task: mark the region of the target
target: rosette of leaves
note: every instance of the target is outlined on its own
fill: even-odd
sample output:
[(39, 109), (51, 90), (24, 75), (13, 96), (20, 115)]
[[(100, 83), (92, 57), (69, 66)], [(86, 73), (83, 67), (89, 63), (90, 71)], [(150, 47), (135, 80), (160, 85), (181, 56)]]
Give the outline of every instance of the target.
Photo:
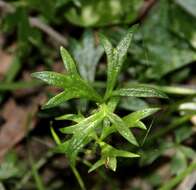
[(134, 158), (140, 156), (135, 152), (130, 152), (116, 148), (107, 143), (107, 138), (115, 133), (119, 134), (130, 143), (135, 146), (139, 146), (137, 139), (131, 129), (136, 127), (146, 131), (146, 125), (140, 120), (158, 111), (160, 108), (147, 108), (130, 113), (122, 118), (115, 113), (115, 111), (118, 105), (120, 98), (125, 96), (136, 97), (143, 97), (166, 98), (168, 97), (159, 90), (146, 86), (136, 85), (126, 88), (117, 87), (117, 79), (124, 61), (126, 58), (127, 52), (130, 45), (134, 29), (134, 27), (129, 30), (116, 47), (113, 47), (109, 40), (104, 35), (100, 35), (100, 41), (103, 46), (106, 53), (108, 65), (107, 72), (106, 90), (104, 95), (98, 93), (89, 82), (83, 79), (78, 72), (75, 62), (69, 53), (62, 46), (60, 49), (61, 54), (67, 73), (63, 74), (47, 71), (33, 73), (32, 76), (42, 80), (50, 85), (63, 89), (63, 91), (49, 100), (42, 108), (49, 108), (57, 106), (62, 103), (71, 99), (79, 98), (86, 99), (95, 103), (98, 106), (92, 111), (90, 115), (72, 114), (68, 114), (58, 117), (59, 120), (70, 120), (74, 123), (70, 126), (67, 126), (60, 129), (63, 134), (69, 134), (70, 138), (63, 143), (52, 128), (52, 133), (57, 145), (57, 150), (62, 153), (67, 155), (70, 162), (71, 167), (75, 169), (77, 157), (79, 153), (85, 150), (86, 145), (94, 143), (96, 146), (100, 147), (100, 158), (89, 170), (90, 172), (103, 165), (115, 171), (117, 166), (117, 157), (123, 157)]

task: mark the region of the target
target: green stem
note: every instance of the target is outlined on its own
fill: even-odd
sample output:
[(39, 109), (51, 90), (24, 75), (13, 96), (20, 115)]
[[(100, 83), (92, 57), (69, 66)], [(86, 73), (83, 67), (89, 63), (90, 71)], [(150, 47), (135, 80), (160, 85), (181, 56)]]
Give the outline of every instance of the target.
[(75, 166), (71, 166), (71, 168), (79, 184), (81, 189), (84, 190), (86, 190), (84, 183), (80, 175)]
[(160, 188), (158, 189), (161, 190), (170, 190), (172, 189), (181, 181), (188, 175), (193, 172), (196, 168), (196, 163), (194, 160), (189, 166), (188, 168), (184, 170), (181, 174), (177, 175), (176, 177), (172, 179)]

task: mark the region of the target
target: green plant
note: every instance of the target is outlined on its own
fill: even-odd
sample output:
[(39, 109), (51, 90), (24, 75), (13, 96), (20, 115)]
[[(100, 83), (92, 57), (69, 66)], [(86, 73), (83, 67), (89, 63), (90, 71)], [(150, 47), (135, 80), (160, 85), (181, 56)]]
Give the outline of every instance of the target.
[(137, 152), (131, 152), (115, 148), (107, 142), (106, 138), (110, 136), (114, 133), (118, 133), (130, 143), (135, 146), (139, 146), (138, 140), (136, 138), (131, 129), (135, 127), (145, 130), (147, 129), (145, 125), (141, 120), (146, 117), (158, 111), (160, 108), (147, 108), (133, 112), (121, 118), (115, 111), (119, 102), (121, 97), (125, 96), (136, 97), (143, 97), (166, 98), (168, 97), (159, 90), (145, 85), (132, 85), (131, 87), (127, 88), (117, 87), (117, 82), (120, 71), (127, 54), (135, 27), (129, 29), (118, 45), (114, 48), (108, 39), (104, 35), (100, 35), (100, 41), (103, 46), (107, 56), (107, 60), (108, 64), (107, 73), (106, 90), (104, 96), (100, 95), (92, 86), (89, 82), (83, 79), (77, 71), (76, 65), (68, 51), (61, 47), (60, 50), (63, 61), (67, 72), (66, 75), (49, 71), (37, 72), (32, 74), (32, 76), (42, 80), (51, 85), (63, 89), (63, 92), (50, 99), (43, 107), (44, 109), (54, 107), (68, 100), (77, 98), (86, 99), (95, 103), (96, 104), (96, 108), (90, 110), (85, 116), (80, 113), (76, 114), (67, 114), (56, 118), (59, 120), (69, 120), (73, 122), (73, 125), (61, 128), (60, 131), (65, 134), (70, 134), (71, 137), (63, 143), (53, 129), (51, 131), (54, 138), (57, 144), (56, 150), (67, 155), (71, 166), (82, 187), (84, 186), (75, 168), (77, 159), (78, 153), (85, 150), (84, 149), (87, 145), (91, 145), (91, 151), (94, 152), (99, 146), (100, 150), (100, 158), (96, 163), (92, 165), (88, 172), (90, 172), (103, 165), (114, 171), (116, 170), (117, 164), (117, 157), (121, 157), (136, 158), (140, 156)]

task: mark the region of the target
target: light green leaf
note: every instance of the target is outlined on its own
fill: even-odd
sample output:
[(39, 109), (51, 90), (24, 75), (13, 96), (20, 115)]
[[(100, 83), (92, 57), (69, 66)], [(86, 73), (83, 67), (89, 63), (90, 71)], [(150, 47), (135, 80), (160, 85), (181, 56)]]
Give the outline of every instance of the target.
[(95, 170), (101, 166), (105, 164), (105, 160), (103, 159), (98, 160), (96, 163), (94, 163), (90, 169), (88, 170), (88, 174), (89, 173)]
[(162, 98), (168, 98), (168, 96), (159, 90), (157, 90), (157, 89), (145, 86), (137, 85), (139, 86), (136, 86), (128, 88), (124, 88), (115, 90), (112, 94), (114, 96), (122, 96), (139, 97), (145, 97)]
[[(123, 117), (123, 120), (129, 128), (132, 127), (138, 126), (137, 125), (140, 120), (145, 118), (153, 114), (159, 110), (159, 108), (145, 108), (147, 109), (140, 110), (127, 115), (128, 116)], [(102, 140), (112, 133), (116, 131), (116, 129), (113, 124), (112, 126), (105, 128), (103, 130), (101, 137)]]
[[(133, 31), (132, 27), (131, 29), (129, 29), (127, 33), (120, 42), (116, 48), (113, 48), (111, 44), (106, 37), (102, 36), (101, 37), (101, 41), (106, 52), (108, 62), (107, 77), (107, 82), (105, 98), (107, 99), (111, 94), (113, 89), (114, 89), (117, 79), (123, 63), (127, 54), (127, 52), (131, 42)], [(135, 30), (135, 27), (134, 28)]]
[(119, 150), (104, 142), (100, 142), (101, 152), (101, 159), (96, 162), (89, 170), (89, 172), (93, 171), (94, 170), (103, 165), (104, 165), (108, 168), (114, 171), (116, 171), (117, 163), (117, 159), (115, 158), (119, 157), (134, 158), (141, 157), (137, 154), (135, 154), (127, 151), (121, 150)]
[(81, 122), (84, 118), (85, 119), (83, 115), (81, 114), (67, 114), (54, 118), (57, 120), (68, 120), (73, 121), (77, 123)]
[(83, 89), (81, 85), (81, 88), (79, 89), (74, 87), (68, 88), (67, 88), (62, 92), (50, 99), (43, 107), (44, 109), (54, 107), (62, 103), (71, 99), (80, 98), (86, 98), (90, 100), (94, 100), (97, 101), (97, 97), (96, 97), (92, 94), (90, 94), (88, 90)]
[(122, 150), (119, 150), (104, 142), (101, 142), (100, 144), (102, 151), (103, 158), (104, 156), (105, 158), (110, 156), (115, 157), (123, 157), (130, 158), (139, 157), (139, 155), (137, 154)]
[(99, 113), (93, 115), (93, 117), (90, 117), (84, 120), (78, 124), (74, 125), (73, 126), (62, 129), (63, 132), (69, 133), (73, 133), (73, 135), (71, 139), (69, 139), (68, 143), (66, 146), (66, 153), (70, 161), (72, 166), (74, 166), (78, 152), (82, 150), (83, 147), (91, 141), (94, 137), (94, 130), (96, 126), (100, 123), (102, 119), (101, 117), (102, 113), (101, 112), (97, 112)]
[(195, 95), (196, 93), (196, 89), (192, 88), (189, 88), (185, 86), (155, 86), (156, 89), (159, 89), (164, 92), (170, 94), (185, 95)]
[(54, 127), (50, 127), (50, 130), (54, 140), (55, 140), (56, 144), (59, 145), (61, 144), (61, 141), (59, 137), (53, 128)]
[(98, 112), (84, 119), (80, 122), (77, 124), (67, 127), (62, 128), (60, 129), (62, 133), (70, 134), (75, 133), (87, 128), (89, 126), (93, 126), (97, 125), (97, 123), (101, 122), (104, 118), (104, 114), (102, 112)]
[(60, 46), (60, 51), (63, 62), (66, 69), (69, 74), (74, 75), (78, 75), (75, 63), (73, 59), (69, 53), (65, 48), (61, 47)]
[(114, 111), (116, 108), (120, 100), (120, 98), (118, 97), (111, 97), (107, 105), (109, 110), (112, 112), (114, 112)]
[(117, 165), (117, 161), (116, 157), (112, 157), (110, 156), (106, 158), (106, 162), (105, 163), (106, 167), (107, 167), (113, 171), (116, 171)]
[(37, 72), (32, 74), (32, 76), (42, 80), (47, 83), (54, 86), (59, 87), (64, 89), (64, 92), (61, 93), (57, 95), (48, 101), (43, 107), (46, 108), (50, 108), (58, 105), (64, 102), (65, 101), (75, 98), (87, 98), (85, 99), (93, 100), (97, 102), (101, 102), (102, 100), (101, 96), (85, 81), (80, 78), (78, 74), (78, 76), (74, 75), (65, 75), (53, 72), (48, 71), (44, 71), (42, 72)]
[(69, 87), (72, 83), (72, 78), (71, 80), (70, 76), (50, 71), (43, 71), (41, 72), (36, 72), (32, 74), (31, 75), (31, 76), (41, 80), (49, 84), (50, 85), (52, 85), (56, 87), (63, 88)]
[(124, 60), (126, 57), (129, 47), (130, 46), (133, 35), (133, 34), (136, 30), (137, 29), (137, 25), (135, 25), (130, 28), (128, 30), (126, 34), (117, 46), (116, 48), (118, 55), (118, 59), (119, 65), (123, 65), (121, 64), (125, 61)]
[(75, 164), (78, 152), (81, 151), (84, 146), (90, 142), (92, 138), (89, 134), (90, 134), (93, 126), (92, 125), (90, 129), (88, 126), (88, 128), (77, 133), (73, 135), (74, 136), (70, 139), (68, 144), (66, 153), (69, 159), (71, 165), (74, 166)]
[(139, 146), (137, 141), (136, 139), (128, 127), (125, 123), (120, 117), (113, 113), (109, 113), (108, 116), (109, 120), (111, 121), (118, 132), (127, 140), (131, 143), (137, 146)]
[(144, 123), (140, 121), (138, 121), (137, 123), (136, 121), (136, 126), (134, 126), (144, 130), (148, 130), (147, 129)]
[(62, 104), (64, 102), (73, 98), (75, 98), (77, 97), (73, 97), (72, 91), (71, 93), (69, 90), (69, 93), (67, 93), (64, 91), (62, 92), (50, 99), (47, 103), (42, 106), (42, 109), (46, 109), (54, 107), (60, 105), (58, 104)]
[(53, 151), (59, 153), (66, 154), (67, 152), (68, 147), (69, 145), (70, 139), (66, 141), (61, 143), (62, 144), (58, 144), (56, 145), (58, 146), (54, 147)]

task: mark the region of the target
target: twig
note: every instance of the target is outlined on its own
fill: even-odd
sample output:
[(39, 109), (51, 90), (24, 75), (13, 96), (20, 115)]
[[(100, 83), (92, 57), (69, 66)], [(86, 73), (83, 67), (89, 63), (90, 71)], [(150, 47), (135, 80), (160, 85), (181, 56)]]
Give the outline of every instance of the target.
[(48, 25), (44, 23), (39, 19), (34, 17), (30, 17), (29, 20), (30, 23), (32, 27), (38, 28), (39, 29), (46, 33), (48, 35), (60, 44), (65, 45), (63, 46), (67, 46), (68, 43), (67, 42), (66, 38), (61, 35), (61, 34), (56, 31), (51, 27)]
[[(55, 42), (59, 43), (60, 45), (67, 46), (68, 44), (67, 39), (55, 30), (50, 26), (43, 22), (38, 18), (34, 17), (29, 17), (29, 22), (31, 26), (39, 29), (55, 40)], [(9, 13), (13, 13), (15, 11), (15, 7), (14, 7), (6, 2), (5, 2), (2, 0), (0, 0), (0, 8), (3, 9), (4, 12)]]
[(149, 12), (156, 2), (156, 0), (145, 0), (145, 1), (140, 11), (139, 17), (138, 20), (142, 21), (144, 18)]

